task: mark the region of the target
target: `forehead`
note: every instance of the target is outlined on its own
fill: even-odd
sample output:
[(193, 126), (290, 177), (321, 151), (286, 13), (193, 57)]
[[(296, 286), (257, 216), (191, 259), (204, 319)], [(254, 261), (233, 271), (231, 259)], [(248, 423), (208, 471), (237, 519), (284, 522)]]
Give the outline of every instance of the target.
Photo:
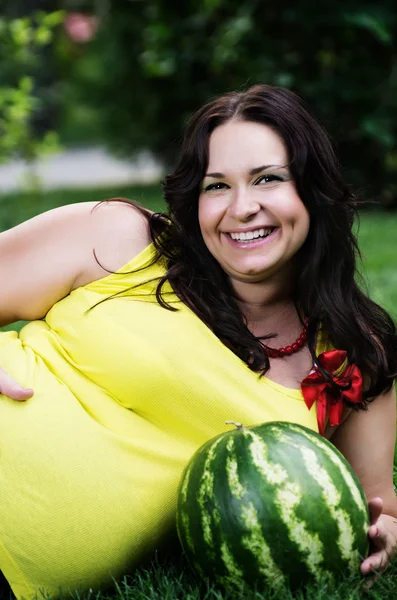
[(261, 165), (286, 165), (288, 161), (286, 149), (282, 138), (269, 127), (262, 124), (244, 121), (232, 120), (216, 128), (212, 133), (209, 140), (209, 161), (208, 170), (224, 172), (236, 169), (242, 169), (246, 170)]

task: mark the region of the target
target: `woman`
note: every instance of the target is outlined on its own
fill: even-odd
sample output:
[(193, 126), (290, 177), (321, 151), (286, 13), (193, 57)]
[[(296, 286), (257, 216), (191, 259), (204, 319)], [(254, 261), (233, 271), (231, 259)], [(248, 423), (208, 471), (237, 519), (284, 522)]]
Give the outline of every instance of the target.
[(293, 93), (275, 87), (257, 86), (244, 93), (232, 93), (212, 101), (196, 113), (188, 127), (179, 163), (164, 185), (170, 218), (121, 202), (75, 205), (53, 210), (0, 235), (2, 295), (0, 301), (1, 325), (18, 319), (33, 320), (19, 332), (0, 335), (0, 363), (4, 368), (0, 409), (1, 447), (0, 566), (18, 598), (27, 598), (40, 589), (48, 592), (104, 585), (132, 567), (173, 528), (177, 484), (187, 460), (204, 441), (227, 429), (228, 418), (247, 424), (289, 419), (325, 433), (349, 460), (362, 482), (370, 505), (372, 551), (360, 566), (363, 574), (385, 568), (397, 536), (397, 501), (391, 484), (396, 423), (393, 382), (397, 368), (397, 333), (389, 316), (362, 293), (354, 280), (356, 244), (352, 229), (356, 201), (342, 182), (331, 146), (323, 130)]

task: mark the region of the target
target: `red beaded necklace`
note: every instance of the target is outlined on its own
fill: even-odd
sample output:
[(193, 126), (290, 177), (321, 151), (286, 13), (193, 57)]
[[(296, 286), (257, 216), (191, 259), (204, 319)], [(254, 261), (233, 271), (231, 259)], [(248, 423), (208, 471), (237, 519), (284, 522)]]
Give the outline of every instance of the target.
[(270, 358), (279, 358), (291, 355), (299, 351), (305, 344), (307, 340), (307, 336), (308, 320), (306, 320), (304, 324), (303, 330), (294, 343), (285, 347), (277, 348), (271, 348), (263, 344), (264, 351), (266, 355)]

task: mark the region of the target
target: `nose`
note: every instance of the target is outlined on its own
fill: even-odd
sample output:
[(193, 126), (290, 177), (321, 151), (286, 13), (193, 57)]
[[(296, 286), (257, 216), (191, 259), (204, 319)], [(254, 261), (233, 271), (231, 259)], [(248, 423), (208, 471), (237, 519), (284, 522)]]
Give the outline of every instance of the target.
[(258, 201), (253, 196), (250, 190), (237, 189), (233, 191), (232, 201), (229, 206), (229, 214), (238, 221), (244, 222), (248, 221), (260, 211), (261, 207)]

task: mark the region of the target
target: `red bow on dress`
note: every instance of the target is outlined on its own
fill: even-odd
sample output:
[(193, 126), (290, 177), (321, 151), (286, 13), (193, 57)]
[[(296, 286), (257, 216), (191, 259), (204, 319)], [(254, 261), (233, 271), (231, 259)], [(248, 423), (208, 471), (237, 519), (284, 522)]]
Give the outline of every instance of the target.
[(315, 401), (317, 401), (317, 418), (320, 435), (324, 435), (327, 413), (331, 427), (337, 425), (341, 422), (341, 420), (344, 408), (343, 399), (351, 403), (358, 403), (362, 402), (362, 374), (357, 366), (348, 364), (346, 351), (340, 350), (331, 350), (323, 353), (319, 355), (318, 360), (320, 364), (327, 372), (331, 374), (334, 382), (343, 386), (339, 393), (334, 390), (332, 384), (326, 380), (317, 367), (315, 366), (308, 376), (302, 381), (301, 386), (302, 392), (306, 405), (310, 410)]

